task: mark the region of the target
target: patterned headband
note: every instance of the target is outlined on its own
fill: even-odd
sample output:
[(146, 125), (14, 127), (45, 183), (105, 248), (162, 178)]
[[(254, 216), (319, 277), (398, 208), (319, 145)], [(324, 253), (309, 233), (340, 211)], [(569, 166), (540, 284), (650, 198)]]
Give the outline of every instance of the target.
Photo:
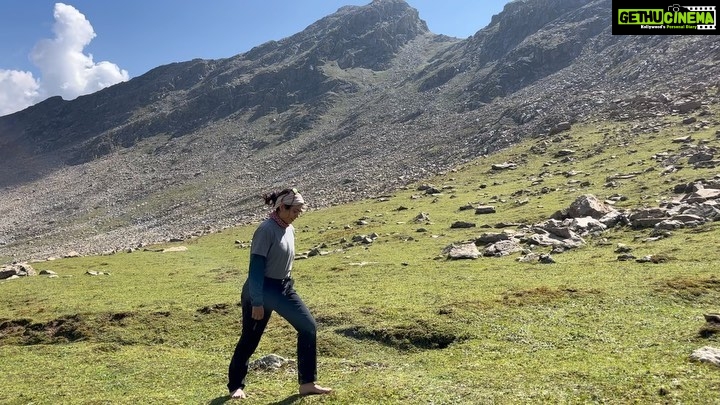
[(279, 197), (276, 201), (274, 208), (277, 208), (281, 205), (293, 206), (298, 205), (303, 206), (303, 211), (304, 209), (305, 201), (300, 193), (296, 189), (292, 189), (291, 192), (285, 194)]

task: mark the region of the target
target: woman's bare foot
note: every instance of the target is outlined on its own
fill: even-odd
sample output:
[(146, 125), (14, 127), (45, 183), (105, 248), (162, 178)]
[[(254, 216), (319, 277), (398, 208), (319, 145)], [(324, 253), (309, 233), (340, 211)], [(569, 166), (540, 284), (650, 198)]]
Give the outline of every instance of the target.
[(313, 395), (328, 394), (332, 392), (332, 389), (328, 388), (322, 387), (314, 383), (308, 383), (300, 385), (299, 390), (299, 395)]
[(247, 397), (243, 390), (244, 389), (239, 388), (231, 394), (231, 399), (246, 399)]

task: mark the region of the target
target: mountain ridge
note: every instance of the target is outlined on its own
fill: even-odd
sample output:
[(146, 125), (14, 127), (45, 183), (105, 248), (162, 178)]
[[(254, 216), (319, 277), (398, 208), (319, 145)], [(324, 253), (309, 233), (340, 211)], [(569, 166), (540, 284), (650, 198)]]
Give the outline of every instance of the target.
[[(72, 249), (84, 253), (114, 250), (211, 231), (255, 219), (263, 213), (255, 196), (270, 189), (296, 184), (319, 207), (382, 193), (547, 131), (557, 124), (605, 118), (626, 119), (649, 114), (671, 113), (673, 104), (685, 100), (706, 100), (717, 76), (720, 44), (714, 37), (612, 37), (609, 17), (610, 1), (532, 0), (512, 2), (485, 27), (466, 40), (432, 34), (417, 12), (401, 0), (377, 0), (365, 6), (346, 6), (289, 38), (260, 45), (245, 53), (221, 60), (192, 60), (158, 67), (130, 81), (72, 101), (54, 98), (0, 119), (0, 184), (6, 196), (0, 209), (0, 256), (48, 255)], [(538, 21), (521, 27), (533, 32), (510, 39), (500, 33), (517, 32), (529, 15)], [(640, 94), (654, 101), (650, 106), (632, 101)]]

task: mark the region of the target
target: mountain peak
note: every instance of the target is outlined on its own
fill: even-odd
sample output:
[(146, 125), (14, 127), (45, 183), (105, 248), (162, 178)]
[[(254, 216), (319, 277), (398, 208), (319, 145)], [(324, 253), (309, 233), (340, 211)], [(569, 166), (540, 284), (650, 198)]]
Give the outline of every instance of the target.
[(429, 32), (426, 22), (420, 19), (418, 11), (410, 6), (403, 0), (375, 0), (366, 6), (343, 6), (334, 13), (315, 22), (299, 33), (271, 45), (268, 44), (255, 48), (243, 56), (252, 59), (261, 58), (266, 51), (279, 51), (286, 55), (289, 48), (296, 54), (306, 52), (309, 60), (316, 61), (336, 61), (341, 69), (360, 67), (376, 70), (384, 70), (401, 47), (419, 35)]

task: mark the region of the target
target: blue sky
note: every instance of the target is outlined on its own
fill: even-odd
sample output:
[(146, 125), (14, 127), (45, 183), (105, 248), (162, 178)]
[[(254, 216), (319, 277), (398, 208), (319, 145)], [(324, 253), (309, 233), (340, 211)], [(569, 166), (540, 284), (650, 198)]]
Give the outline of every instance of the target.
[[(279, 40), (301, 31), (314, 22), (346, 5), (367, 5), (371, 0), (69, 0), (61, 2), (45, 0), (0, 0), (0, 116), (11, 113), (55, 95), (70, 99), (140, 75), (157, 66), (196, 58), (213, 59), (231, 57), (270, 40)], [(406, 0), (410, 6), (415, 7), (432, 32), (462, 38), (470, 36), (488, 24), (492, 16), (499, 13), (510, 0)]]

